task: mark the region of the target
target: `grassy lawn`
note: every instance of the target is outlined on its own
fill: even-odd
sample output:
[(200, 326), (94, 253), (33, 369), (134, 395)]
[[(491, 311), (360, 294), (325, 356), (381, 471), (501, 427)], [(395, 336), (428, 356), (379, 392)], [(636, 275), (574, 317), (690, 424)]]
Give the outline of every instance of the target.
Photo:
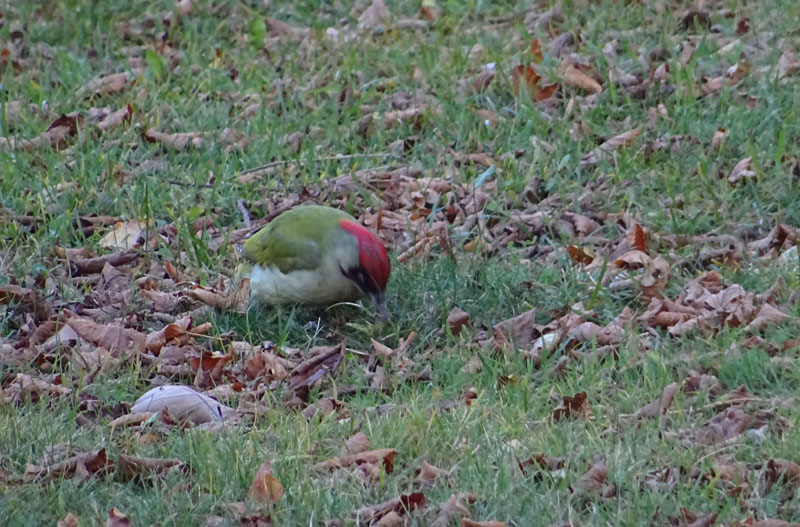
[[(523, 525), (783, 525), (800, 521), (799, 353), (800, 217), (800, 4), (794, 0), (675, 2), (488, 2), (386, 0), (386, 10), (368, 2), (198, 1), (104, 2), (7, 2), (0, 10), (0, 525), (127, 525), (143, 526), (322, 525)], [(197, 299), (196, 290), (223, 291), (238, 262), (237, 246), (263, 222), (302, 202), (324, 203), (349, 211), (381, 236), (392, 254), (388, 322), (381, 322), (368, 306), (211, 308)], [(159, 413), (127, 427), (117, 421), (145, 391), (167, 383), (192, 386), (236, 410), (224, 427), (184, 426)], [(299, 400), (289, 384), (291, 369), (321, 347), (342, 345), (342, 363)], [(317, 465), (346, 451), (345, 442), (360, 431), (370, 440), (361, 450), (395, 449), (387, 456), (332, 470)], [(121, 328), (142, 339), (183, 320), (190, 328), (162, 346), (119, 346)], [(247, 490), (265, 460), (284, 490), (278, 500), (255, 499)], [(126, 468), (125, 456), (180, 461), (175, 469)], [(247, 372), (258, 354), (284, 360), (285, 373)], [(400, 497), (403, 504), (371, 514), (359, 509)], [(112, 237), (140, 225), (126, 247)], [(456, 307), (470, 316), (463, 328), (454, 322)], [(442, 471), (426, 478), (424, 461)]]

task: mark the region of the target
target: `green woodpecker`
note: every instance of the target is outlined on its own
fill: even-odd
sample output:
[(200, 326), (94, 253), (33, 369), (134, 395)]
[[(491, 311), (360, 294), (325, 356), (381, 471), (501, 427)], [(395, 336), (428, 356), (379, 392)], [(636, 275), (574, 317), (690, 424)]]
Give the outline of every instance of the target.
[(388, 318), (383, 295), (391, 271), (386, 249), (377, 236), (358, 223), (351, 215), (334, 208), (315, 205), (306, 205), (293, 208), (279, 215), (245, 242), (241, 253), (245, 261), (236, 274), (249, 277), (251, 297), (269, 304), (291, 303), (324, 305), (344, 301), (354, 301), (366, 295), (372, 300), (381, 319)]

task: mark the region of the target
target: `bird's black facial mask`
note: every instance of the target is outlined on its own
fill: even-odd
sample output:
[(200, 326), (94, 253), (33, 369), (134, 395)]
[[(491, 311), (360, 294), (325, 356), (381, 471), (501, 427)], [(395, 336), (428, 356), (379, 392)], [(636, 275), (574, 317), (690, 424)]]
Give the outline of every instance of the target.
[(380, 317), (384, 319), (388, 319), (388, 313), (385, 306), (384, 294), (377, 286), (373, 278), (368, 274), (364, 268), (360, 266), (356, 266), (347, 270), (340, 268), (342, 273), (356, 284), (362, 292), (372, 300)]
[(362, 266), (356, 266), (346, 270), (340, 267), (340, 269), (344, 275), (355, 283), (363, 293), (369, 296), (374, 296), (380, 292), (375, 282)]

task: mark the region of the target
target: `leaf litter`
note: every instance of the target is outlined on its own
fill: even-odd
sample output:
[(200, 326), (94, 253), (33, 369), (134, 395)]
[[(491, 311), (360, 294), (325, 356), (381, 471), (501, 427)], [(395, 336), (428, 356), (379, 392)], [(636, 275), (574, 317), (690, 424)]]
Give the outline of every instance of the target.
[[(672, 249), (724, 245), (715, 234), (683, 241), (634, 224), (620, 233), (618, 218), (591, 206), (591, 196), (608, 197), (610, 189), (603, 181), (567, 196), (549, 196), (531, 188), (529, 202), (510, 198), (499, 183), (506, 164), (518, 158), (488, 146), (462, 151), (450, 147), (438, 160), (441, 170), (427, 171), (407, 163), (387, 169), (364, 169), (341, 175), (329, 185), (309, 186), (306, 198), (334, 202), (351, 199), (360, 219), (396, 249), (402, 264), (410, 266), (446, 254), (478, 251), (501, 259), (508, 248), (529, 251), (528, 260), (552, 266), (560, 249), (581, 273), (596, 274), (605, 258), (612, 264), (597, 287), (635, 290), (638, 301), (604, 318), (581, 302), (568, 306), (569, 313), (532, 309), (494, 323), (455, 307), (444, 322), (449, 332), (495, 352), (520, 353), (538, 367), (553, 353), (559, 372), (597, 355), (616, 358), (626, 338), (643, 329), (676, 338), (693, 333), (714, 334), (734, 327), (753, 334), (793, 320), (776, 301), (729, 282), (713, 269), (682, 285), (674, 282), (682, 263)], [(53, 260), (65, 281), (93, 288), (78, 301), (13, 284), (1, 286), (0, 303), (14, 308), (14, 318), (27, 321), (16, 338), (4, 342), (3, 353), (20, 360), (35, 359), (29, 372), (3, 377), (3, 404), (71, 396), (80, 388), (73, 378), (46, 373), (54, 351), (75, 362), (95, 354), (97, 365), (113, 368), (113, 359), (138, 360), (188, 384), (159, 386), (141, 396), (115, 426), (148, 426), (156, 416), (162, 423), (192, 425), (214, 422), (243, 410), (230, 408), (210, 396), (253, 390), (253, 403), (268, 390), (286, 390), (295, 400), (286, 407), (347, 416), (347, 403), (333, 396), (315, 399), (312, 392), (334, 379), (345, 355), (344, 344), (317, 347), (300, 354), (273, 346), (213, 345), (203, 337), (210, 329), (194, 325), (193, 313), (203, 314), (204, 304), (219, 310), (247, 311), (247, 291), (237, 297), (221, 294), (224, 288), (195, 283), (196, 268), (151, 260), (147, 250), (159, 244), (176, 247), (176, 233), (168, 227), (153, 227), (153, 238), (142, 220), (84, 218), (80, 226), (86, 234), (103, 233), (95, 250), (84, 247), (64, 248)], [(522, 17), (530, 33), (554, 35), (549, 45), (536, 39), (523, 48), (521, 63), (510, 69), (512, 96), (527, 92), (547, 117), (563, 101), (578, 119), (615, 82), (637, 101), (679, 83), (664, 58), (651, 53), (643, 71), (618, 56), (619, 42), (602, 49), (614, 67), (607, 77), (573, 52), (577, 37), (560, 30), (565, 18), (558, 3), (548, 10), (532, 9)], [(64, 150), (81, 137), (83, 126), (92, 125), (102, 134), (113, 134), (125, 124), (142, 118), (131, 104), (60, 115), (39, 136), (1, 138), (0, 147), (23, 151)], [(419, 491), (355, 512), (370, 524), (397, 525), (414, 509), (426, 509), (431, 525), (498, 525), (469, 519), (476, 495), (460, 492), (432, 508)], [(683, 439), (712, 446), (759, 436), (764, 426), (781, 429), (781, 420), (751, 400), (718, 407), (703, 425)], [(368, 101), (358, 127), (367, 137), (407, 126), (416, 132), (435, 125), (438, 111), (435, 96), (423, 90), (411, 97)], [(119, 472), (142, 476), (181, 466), (181, 462), (120, 455), (109, 462), (103, 449), (71, 456), (55, 464), (30, 466), (31, 478), (86, 477), (114, 466)], [(616, 162), (619, 155), (636, 155), (637, 144), (647, 138), (653, 152), (674, 148), (683, 138), (649, 138), (650, 128), (615, 122), (613, 131), (600, 137), (579, 121), (574, 129), (597, 142), (580, 160), (580, 168), (588, 172)], [(777, 224), (764, 239), (737, 240), (735, 250), (714, 248), (701, 259), (704, 269), (719, 260), (737, 263), (753, 256), (766, 262), (797, 247), (795, 228)], [(392, 474), (396, 448), (372, 449), (364, 434), (353, 436), (339, 456), (316, 465), (319, 470), (357, 470), (373, 483), (382, 471)], [(742, 58), (691, 86), (696, 96), (710, 98), (739, 87), (761, 75), (747, 57)], [(668, 419), (677, 398), (694, 397), (695, 385), (713, 384), (706, 373), (666, 385), (660, 395), (633, 413), (636, 419)], [(354, 15), (359, 31), (372, 37), (397, 29), (425, 30), (429, 26), (395, 16), (382, 1), (375, 0)], [(370, 382), (380, 390), (392, 385), (385, 372), (410, 372), (421, 358), (372, 340), (372, 351), (385, 366), (370, 366)], [(137, 88), (138, 78), (127, 72), (93, 77), (75, 95), (92, 100), (125, 95)], [(141, 137), (177, 151), (206, 148), (214, 141), (215, 132), (164, 132), (148, 127)], [(597, 460), (571, 486), (582, 494), (609, 498), (617, 492), (604, 461)], [(587, 392), (564, 396), (552, 412), (553, 421), (570, 423), (594, 417)], [(288, 41), (307, 46), (315, 39), (310, 29), (269, 18), (265, 48)], [(797, 479), (796, 463), (774, 457), (759, 467), (764, 492), (779, 484), (793, 486)], [(713, 28), (717, 15), (701, 6), (678, 18), (677, 28), (726, 44)], [(254, 478), (249, 497), (263, 503), (280, 501), (283, 490), (266, 461)], [(749, 467), (717, 458), (712, 473), (742, 495), (752, 492), (740, 484)], [(502, 90), (496, 66), (469, 71), (467, 87), (478, 94)], [(749, 155), (728, 169), (728, 183), (743, 185), (759, 176)], [(778, 79), (784, 81), (800, 72), (794, 52), (786, 47), (775, 65)], [(684, 511), (668, 520), (675, 525), (711, 525), (717, 514)], [(228, 153), (247, 149), (247, 136), (227, 127), (217, 135)], [(428, 488), (448, 479), (445, 472), (424, 461), (418, 479)], [(181, 51), (163, 42), (156, 54), (169, 72), (177, 67)], [(689, 64), (699, 41), (689, 37), (679, 45), (678, 63)], [(480, 167), (486, 175), (481, 185), (467, 184), (453, 174)], [(564, 462), (547, 456), (523, 462), (553, 471), (563, 470)], [(439, 9), (424, 2), (418, 16), (431, 24), (442, 15)], [(711, 139), (710, 152), (727, 148), (726, 130), (720, 127)], [(300, 154), (307, 138), (290, 133), (283, 145)], [(735, 33), (742, 37), (752, 32), (752, 21), (745, 16), (736, 19)], [(231, 230), (211, 228), (212, 247), (220, 248)], [(28, 213), (9, 220), (27, 229), (41, 221)], [(499, 115), (481, 107), (474, 114), (496, 127)], [(130, 522), (118, 509), (111, 509), (107, 524), (122, 525)], [(654, 109), (657, 124), (674, 116), (660, 102)], [(489, 217), (487, 205), (496, 200), (507, 213)], [(242, 522), (270, 524), (268, 516), (241, 516)], [(401, 138), (400, 158), (420, 139)], [(25, 53), (13, 53), (11, 69), (24, 65)], [(177, 11), (188, 17), (196, 6), (181, 1)], [(569, 241), (568, 245), (540, 243), (547, 236)], [(19, 115), (26, 110), (22, 101), (10, 113)], [(474, 364), (464, 372), (474, 376), (481, 368)], [(130, 53), (133, 59), (148, 55), (141, 50)], [(475, 59), (486, 53), (473, 47)], [(578, 203), (577, 213), (564, 204)], [(130, 36), (142, 30), (128, 27)]]

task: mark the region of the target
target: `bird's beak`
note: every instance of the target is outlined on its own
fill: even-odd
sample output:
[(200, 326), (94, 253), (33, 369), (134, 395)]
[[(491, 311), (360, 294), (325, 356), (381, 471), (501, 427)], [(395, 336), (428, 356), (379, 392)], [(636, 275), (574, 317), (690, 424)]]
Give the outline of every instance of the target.
[(387, 322), (389, 319), (389, 313), (386, 306), (385, 297), (383, 291), (375, 294), (371, 295), (371, 299), (375, 307), (376, 312), (379, 318), (383, 322)]

